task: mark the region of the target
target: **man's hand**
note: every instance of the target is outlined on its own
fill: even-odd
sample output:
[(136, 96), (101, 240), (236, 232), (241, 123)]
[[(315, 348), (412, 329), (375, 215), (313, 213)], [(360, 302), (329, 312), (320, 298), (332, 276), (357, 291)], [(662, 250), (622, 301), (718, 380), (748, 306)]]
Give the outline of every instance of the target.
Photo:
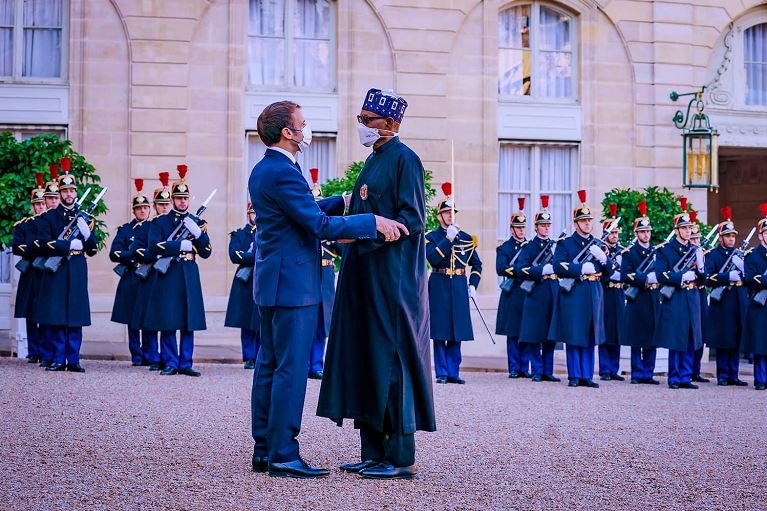
[(193, 246), (191, 241), (186, 239), (180, 242), (180, 251), (185, 252), (190, 252), (193, 250)]
[(385, 237), (385, 241), (390, 242), (398, 240), (402, 234), (408, 236), (409, 232), (406, 226), (400, 222), (376, 215), (375, 214), (376, 230)]
[(201, 228), (197, 224), (190, 216), (186, 216), (183, 221), (184, 226), (190, 233), (196, 240), (201, 236), (202, 232)]
[(610, 280), (614, 282), (620, 282), (621, 278), (621, 276), (620, 271), (616, 271), (610, 276)]
[(589, 262), (587, 262), (582, 265), (582, 270), (581, 268), (582, 275), (591, 275), (596, 273), (596, 270), (593, 263)]
[(460, 228), (456, 225), (452, 224), (447, 227), (446, 232), (446, 236), (448, 240), (452, 242), (458, 234), (460, 232)]
[(647, 274), (646, 283), (647, 285), (651, 285), (659, 283), (658, 282), (657, 277), (655, 272), (651, 272)]
[(83, 244), (81, 240), (79, 239), (72, 239), (70, 243), (70, 250), (82, 250), (83, 248)]
[(87, 223), (83, 217), (78, 216), (76, 224), (85, 241), (87, 241), (91, 235), (91, 231)]
[(743, 259), (739, 256), (738, 255), (734, 255), (732, 259), (732, 262), (737, 269), (742, 273), (744, 270), (744, 263)]
[(729, 281), (732, 282), (738, 282), (742, 281), (740, 273), (736, 270), (733, 270), (729, 272)]
[(605, 253), (601, 248), (596, 245), (591, 245), (589, 248), (589, 253), (602, 264), (605, 264), (607, 261), (607, 257)]
[(476, 287), (472, 285), (471, 284), (468, 288), (468, 294), (470, 298), (476, 299)]
[(543, 266), (542, 273), (544, 275), (552, 275), (554, 272), (553, 267), (551, 263), (548, 263)]
[(702, 248), (697, 248), (695, 252), (696, 264), (697, 269), (702, 272), (703, 270), (704, 272), (704, 266), (705, 262), (704, 259), (704, 252)]
[(683, 274), (682, 279), (683, 282), (690, 282), (695, 281), (697, 277), (695, 272), (690, 270), (688, 270)]
[(352, 194), (350, 193), (345, 193), (341, 195), (344, 201), (344, 206), (345, 210), (349, 210)]

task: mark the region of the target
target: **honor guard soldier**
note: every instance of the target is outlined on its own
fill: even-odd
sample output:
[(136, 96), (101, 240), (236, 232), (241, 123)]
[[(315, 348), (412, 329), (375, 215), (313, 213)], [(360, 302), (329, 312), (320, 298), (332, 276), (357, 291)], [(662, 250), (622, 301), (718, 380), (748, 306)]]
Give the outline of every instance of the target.
[(244, 226), (230, 233), (229, 250), (230, 261), (237, 266), (230, 290), (224, 326), (240, 329), (242, 355), (245, 369), (255, 369), (257, 355), (260, 345), (260, 314), (253, 298), (253, 277), (255, 261), (255, 253), (254, 246), (256, 231), (256, 216), (251, 204), (247, 205), (247, 221)]
[(748, 309), (746, 331), (744, 337), (743, 351), (747, 353), (753, 353), (754, 361), (754, 386), (756, 390), (765, 390), (767, 386), (767, 337), (765, 333), (767, 329), (767, 203), (762, 203), (760, 207), (760, 212), (763, 218), (757, 222), (757, 231), (759, 244), (747, 252), (744, 262), (744, 278), (750, 292), (750, 299), (748, 303)]
[[(701, 333), (702, 339), (706, 340), (706, 333), (709, 320), (709, 305), (708, 294), (706, 288), (705, 276), (703, 272), (696, 272), (697, 276), (695, 283), (700, 296), (701, 312)], [(701, 365), (704, 349), (703, 344), (701, 347), (695, 350), (693, 358), (693, 369), (692, 382), (709, 383), (709, 379), (702, 377), (701, 372)], [(700, 246), (702, 237), (700, 227), (697, 222), (697, 211), (689, 211), (690, 217), (692, 224), (690, 242), (694, 245)]]
[(496, 271), (499, 276), (504, 277), (501, 287), (496, 323), (495, 334), (507, 336), (507, 358), (509, 378), (530, 377), (528, 355), (519, 344), (520, 328), (522, 320), (522, 309), (526, 294), (520, 287), (522, 281), (516, 272), (514, 266), (527, 242), (525, 238), (526, 218), (524, 213), (525, 197), (518, 197), (519, 211), (511, 215), (510, 222), (511, 237), (496, 248)]
[[(145, 328), (145, 317), (148, 299), (156, 279), (156, 275), (152, 268), (152, 264), (157, 261), (157, 256), (150, 255), (148, 249), (148, 237), (152, 219), (147, 219), (134, 227), (133, 238), (129, 250), (137, 264), (135, 273), (138, 278), (136, 296), (140, 298), (133, 305), (129, 327), (141, 330), (143, 339), (147, 342), (144, 351), (150, 371), (159, 371), (164, 360), (160, 353), (158, 339), (159, 331)], [(153, 190), (153, 207), (157, 217), (167, 214), (171, 208), (171, 196), (169, 186), (169, 172), (159, 172), (159, 179), (162, 186)]]
[[(431, 335), (433, 340), (436, 383), (446, 383), (465, 384), (464, 380), (459, 377), (459, 369), (461, 361), (461, 342), (474, 340), (470, 313), (469, 300), (476, 297), (476, 290), (481, 278), (482, 264), (476, 251), (477, 243), (473, 237), (459, 228), (454, 222), (454, 216), (458, 211), (451, 198), (453, 186), (449, 183), (443, 183), (442, 190), (446, 197), (438, 206), (438, 214), (439, 228), (426, 234), (426, 257), (432, 268), (428, 283)], [(471, 270), (468, 281), (466, 277), (470, 266)]]
[(623, 250), (621, 264), (621, 278), (626, 287), (626, 308), (623, 314), (621, 344), (631, 347), (631, 384), (648, 384), (659, 385), (659, 381), (653, 378), (655, 369), (657, 351), (653, 343), (653, 336), (656, 315), (659, 307), (658, 280), (652, 268), (656, 249), (651, 244), (652, 226), (647, 214), (647, 206), (645, 201), (640, 201), (637, 206), (640, 214), (634, 221), (634, 231), (637, 241), (628, 248)]
[[(620, 351), (621, 329), (625, 308), (625, 299), (620, 269), (623, 248), (619, 243), (620, 229), (616, 223), (614, 227), (607, 235), (605, 242), (608, 258), (615, 263), (616, 268), (611, 272), (603, 272), (601, 280), (604, 292), (604, 311), (605, 343), (599, 346), (598, 350), (599, 358), (599, 370), (600, 380), (626, 380), (620, 373)], [(617, 204), (609, 203), (610, 218), (603, 221), (603, 229), (607, 231), (617, 218)]]
[(723, 220), (719, 226), (719, 245), (707, 253), (705, 260), (705, 268), (706, 284), (712, 289), (708, 313), (710, 318), (717, 319), (708, 323), (704, 333), (706, 345), (716, 350), (716, 368), (718, 386), (744, 386), (748, 384), (738, 378), (741, 342), (746, 323), (746, 316), (748, 308), (748, 293), (743, 284), (744, 259), (735, 244), (738, 232), (732, 221), (732, 210), (728, 205), (721, 209)]
[(335, 296), (335, 262), (340, 256), (340, 243), (324, 240), (321, 242), (322, 260), (321, 292), (322, 296), (317, 327), (310, 351), (308, 378), (322, 380), (324, 365), (324, 356), (326, 341), (330, 328), (330, 324)]
[(26, 358), (29, 363), (37, 363), (42, 360), (41, 339), (38, 325), (33, 319), (33, 315), (35, 295), (35, 282), (38, 276), (32, 265), (36, 254), (34, 250), (34, 241), (36, 233), (35, 219), (46, 211), (43, 183), (44, 177), (42, 172), (36, 172), (36, 187), (32, 190), (30, 199), (33, 216), (26, 217), (15, 224), (13, 233), (12, 252), (22, 259), (15, 265), (20, 272), (14, 309), (14, 318), (25, 319), (28, 353)]
[(694, 351), (702, 346), (700, 296), (696, 283), (699, 274), (693, 267), (699, 268), (702, 275), (704, 264), (703, 249), (689, 243), (693, 224), (687, 210), (687, 202), (684, 197), (681, 201), (682, 212), (674, 216), (673, 223), (675, 235), (671, 240), (658, 248), (653, 269), (661, 286), (660, 308), (656, 323), (653, 342), (655, 346), (669, 349), (668, 386), (673, 389), (698, 389), (697, 385), (692, 383)]
[(69, 174), (71, 160), (65, 157), (59, 162), (64, 173), (58, 176), (60, 203), (55, 209), (48, 211), (41, 216), (38, 235), (42, 254), (46, 257), (61, 257), (61, 264), (56, 271), (43, 271), (40, 285), (46, 296), (36, 302), (36, 317), (44, 321), (50, 333), (54, 352), (53, 363), (45, 370), (56, 371), (85, 372), (80, 365), (80, 350), (82, 343), (82, 327), (91, 325), (86, 254), (91, 257), (97, 253), (97, 242), (92, 233), (93, 219), (86, 220), (75, 204), (78, 194), (75, 176)]
[(138, 293), (139, 278), (135, 273), (137, 266), (134, 253), (129, 250), (135, 238), (135, 232), (149, 216), (149, 199), (142, 193), (143, 185), (143, 179), (138, 178), (134, 180), (137, 194), (132, 197), (132, 210), (134, 217), (131, 221), (122, 225), (118, 228), (110, 249), (109, 256), (111, 261), (118, 264), (115, 268), (115, 272), (120, 276), (116, 291), (112, 310), (111, 321), (128, 326), (129, 350), (133, 366), (150, 366), (149, 353), (149, 348), (151, 332), (143, 332), (139, 329), (131, 326), (134, 305), (142, 298)]
[[(593, 382), (595, 346), (603, 344), (605, 339), (603, 310), (604, 292), (600, 281), (603, 273), (612, 271), (612, 267), (604, 251), (591, 234), (593, 217), (590, 209), (586, 204), (586, 190), (579, 190), (578, 195), (582, 205), (574, 209), (573, 216), (575, 232), (564, 240), (558, 243), (554, 256), (554, 269), (559, 278), (560, 288), (552, 336), (566, 344), (566, 353), (569, 387), (581, 386), (598, 388), (599, 384)], [(568, 292), (566, 282), (570, 282), (572, 286)]]
[[(197, 256), (207, 259), (212, 253), (206, 222), (189, 212), (189, 188), (185, 181), (187, 165), (178, 165), (179, 180), (174, 183), (171, 192), (173, 207), (172, 211), (153, 220), (148, 235), (148, 252), (150, 256), (170, 257), (170, 263), (165, 274), (155, 271), (156, 278), (150, 294), (145, 317), (145, 328), (160, 331), (161, 351), (166, 357), (161, 375), (183, 374), (189, 376), (201, 376), (193, 367), (194, 331), (206, 329), (204, 306), (199, 270), (196, 261)], [(177, 345), (176, 333), (178, 329), (180, 337)]]
[(529, 359), (532, 370), (532, 381), (537, 382), (543, 381), (556, 382), (561, 380), (553, 376), (555, 343), (548, 335), (559, 291), (557, 276), (554, 272), (552, 261), (557, 239), (550, 239), (550, 232), (552, 220), (548, 209), (549, 199), (548, 195), (541, 195), (541, 209), (534, 214), (535, 237), (522, 247), (513, 271), (521, 281), (520, 286), (526, 295), (523, 303), (519, 339), (522, 353)]

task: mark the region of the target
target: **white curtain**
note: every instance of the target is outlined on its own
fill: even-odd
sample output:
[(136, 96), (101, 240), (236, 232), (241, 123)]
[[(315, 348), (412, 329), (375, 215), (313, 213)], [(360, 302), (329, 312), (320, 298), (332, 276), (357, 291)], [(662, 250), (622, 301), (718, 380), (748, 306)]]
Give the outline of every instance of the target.
[(306, 178), (310, 181), (310, 168), (315, 167), (319, 169), (319, 176), (318, 180), (321, 185), (329, 179), (340, 175), (336, 168), (336, 142), (335, 137), (319, 136), (314, 136), (310, 146), (302, 152), (298, 153), (297, 160)]
[(331, 17), (330, 4), (328, 0), (295, 0), (294, 23), (294, 44), (293, 48), (294, 64), (294, 72), (293, 85), (304, 88), (325, 89), (330, 88), (331, 46)]
[(540, 23), (536, 33), (538, 50), (537, 73), (536, 78), (538, 83), (536, 92), (545, 97), (568, 97), (573, 95), (571, 26), (572, 22), (570, 16), (548, 8), (540, 6)]
[(15, 0), (0, 0), (0, 76), (13, 76), (13, 38), (14, 8)]
[(499, 61), (498, 94), (504, 96), (530, 95), (531, 89), (530, 15), (530, 5), (522, 5), (503, 10), (499, 14), (498, 36), (499, 40)]
[(751, 27), (744, 31), (744, 63), (746, 75), (746, 104), (751, 105), (767, 105), (767, 24), (762, 24)]
[(61, 77), (62, 36), (64, 0), (25, 0), (23, 12), (24, 35), (24, 56), (22, 68), (22, 75), (26, 77)]
[(284, 84), (285, 78), (285, 33), (284, 28), (285, 0), (249, 0), (248, 76), (250, 84), (259, 85), (277, 85)]
[(575, 148), (558, 146), (540, 146), (539, 194), (548, 194), (550, 198), (550, 204), (549, 208), (552, 214), (552, 236), (558, 235), (562, 230), (570, 227), (572, 216), (572, 192), (574, 187), (572, 170)]
[[(497, 240), (506, 240), (509, 236), (509, 223), (511, 214), (518, 210), (518, 197), (526, 197), (526, 213), (529, 217), (535, 209), (531, 202), (532, 193), (531, 180), (531, 147), (522, 145), (506, 144), (501, 143), (499, 151), (498, 194), (497, 223)], [(456, 206), (461, 208), (460, 196), (458, 196)]]

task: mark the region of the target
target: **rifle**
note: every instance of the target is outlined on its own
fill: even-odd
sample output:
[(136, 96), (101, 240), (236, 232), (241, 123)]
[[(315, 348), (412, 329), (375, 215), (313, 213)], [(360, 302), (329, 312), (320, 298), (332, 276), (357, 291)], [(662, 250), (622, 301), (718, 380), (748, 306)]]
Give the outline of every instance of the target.
[[(556, 241), (550, 237), (543, 249), (532, 262), (531, 266), (547, 265), (553, 257), (552, 247), (556, 244)], [(534, 280), (524, 280), (519, 287), (527, 293), (531, 293), (536, 283)], [(561, 234), (556, 239), (559, 240), (566, 236), (566, 231), (563, 230)]]
[[(711, 242), (711, 238), (718, 229), (718, 224), (712, 228), (712, 229), (701, 244), (702, 245), (696, 245), (689, 243), (688, 251), (679, 259), (672, 269), (672, 272), (687, 271), (695, 256), (697, 249), (709, 246)], [(666, 285), (661, 288), (661, 295), (668, 300), (671, 299), (676, 289), (674, 286)]]
[[(653, 246), (649, 253), (636, 269), (636, 273), (647, 273), (655, 259), (657, 248)], [(630, 286), (623, 291), (628, 300), (633, 301), (637, 298), (640, 288), (635, 286)], [(675, 232), (672, 230), (666, 238), (664, 243), (669, 241)]]
[[(81, 217), (86, 218), (92, 217), (92, 213), (98, 205), (98, 203), (107, 191), (108, 187), (104, 187), (101, 191), (88, 206), (88, 208), (83, 212), (78, 207), (77, 212), (73, 218), (60, 234), (58, 239), (63, 240), (68, 240), (76, 238), (80, 231), (76, 224), (77, 219)], [(63, 256), (51, 256), (46, 261), (44, 265), (47, 271), (54, 273), (60, 268), (63, 260)], [(72, 256), (66, 255), (68, 260)]]
[[(172, 241), (183, 240), (190, 234), (188, 229), (184, 225), (182, 221), (166, 239), (166, 241)], [(162, 274), (166, 274), (172, 261), (178, 258), (175, 256), (165, 256), (157, 260), (153, 265), (154, 269)], [(207, 205), (216, 193), (218, 189), (214, 189), (198, 209), (195, 216), (201, 216), (207, 208)]]
[[(503, 281), (499, 287), (503, 292), (508, 293), (513, 289), (514, 283), (514, 279), (509, 277), (505, 277)], [(522, 251), (523, 246), (526, 242), (525, 240), (520, 246), (520, 247), (512, 258), (509, 263), (509, 267), (513, 267), (514, 264), (520, 255)]]
[[(756, 226), (750, 232), (747, 238), (743, 241), (741, 246), (733, 251), (720, 269), (719, 273), (729, 273), (732, 269), (732, 261), (734, 256), (737, 255), (742, 258), (745, 251), (749, 244), (751, 239), (756, 231)], [(710, 299), (717, 302), (721, 301), (725, 289), (729, 289), (729, 286), (720, 286), (715, 288), (714, 288), (710, 294)]]
[[(572, 262), (578, 264), (585, 264), (586, 262), (590, 262), (593, 257), (589, 251), (591, 247), (596, 243), (603, 246), (607, 237), (619, 224), (621, 217), (618, 217), (605, 229), (600, 239), (593, 237), (592, 238), (575, 257)], [(571, 291), (574, 285), (576, 278), (560, 278), (558, 281), (560, 288), (567, 293)]]
[[(47, 260), (47, 256), (37, 256), (33, 261), (32, 266), (36, 269), (42, 271), (46, 270), (45, 264)], [(75, 204), (75, 209), (78, 210), (82, 205), (85, 199), (91, 191), (90, 186), (78, 200)], [(74, 220), (76, 220), (76, 216)]]

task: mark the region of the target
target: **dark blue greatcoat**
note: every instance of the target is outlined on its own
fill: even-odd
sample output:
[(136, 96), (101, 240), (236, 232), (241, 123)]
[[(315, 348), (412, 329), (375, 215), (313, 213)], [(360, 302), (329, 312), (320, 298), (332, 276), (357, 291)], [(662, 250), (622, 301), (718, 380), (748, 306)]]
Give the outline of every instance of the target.
[[(460, 231), (452, 242), (447, 238), (445, 228), (440, 227), (426, 234), (426, 257), (432, 268), (428, 283), (431, 338), (437, 340), (470, 341), (474, 339), (471, 320), (468, 290), (469, 285), (478, 286), (481, 277), (482, 265), (472, 238), (468, 233)], [(467, 283), (466, 275), (451, 275), (439, 273), (433, 270), (447, 270), (451, 268), (451, 252), (453, 256), (452, 268), (467, 271), (471, 266), (471, 273)]]
[[(166, 274), (156, 273), (155, 280), (149, 295), (144, 320), (144, 328), (150, 330), (182, 330), (193, 331), (206, 329), (205, 312), (199, 270), (196, 261), (179, 259), (172, 262)], [(168, 214), (158, 217), (152, 221), (148, 235), (148, 252), (150, 256), (177, 256), (181, 253), (180, 248), (181, 240), (168, 241), (168, 237), (188, 214), (203, 230), (198, 240), (189, 235), (193, 247), (193, 252), (204, 259), (210, 257), (212, 251), (205, 222), (191, 214), (171, 210)]]
[[(146, 279), (137, 278), (136, 299), (130, 317), (129, 328), (144, 329), (144, 318), (148, 303), (148, 298), (153, 287), (157, 277), (156, 272), (152, 269), (149, 273)], [(148, 248), (148, 237), (152, 221), (149, 218), (135, 227), (133, 235), (133, 240), (129, 247), (129, 251), (137, 264), (148, 264), (151, 266), (157, 259), (157, 255), (150, 255)]]
[(512, 260), (527, 242), (524, 240), (520, 242), (512, 237), (496, 248), (496, 273), (506, 280), (511, 279), (514, 283), (510, 291), (501, 290), (496, 320), (496, 334), (518, 338), (520, 334), (520, 328), (522, 320), (522, 309), (526, 293), (519, 287), (521, 280), (515, 270)]
[[(603, 344), (605, 340), (603, 303), (604, 295), (602, 284), (598, 281), (581, 280), (582, 264), (572, 262), (594, 236), (583, 237), (576, 232), (557, 243), (554, 257), (553, 268), (559, 279), (572, 277), (576, 280), (570, 293), (560, 289), (552, 326), (551, 338), (574, 346), (589, 347), (592, 341), (597, 345)], [(592, 260), (596, 273), (603, 273), (611, 270), (611, 266), (604, 266), (596, 260)]]
[(322, 297), (320, 314), (324, 330), (321, 337), (327, 337), (330, 330), (330, 325), (335, 298), (335, 260), (340, 257), (341, 251), (341, 245), (335, 242), (324, 240), (321, 243), (322, 257), (323, 262), (321, 280), (321, 291)]
[(543, 270), (544, 264), (532, 264), (546, 245), (548, 241), (536, 236), (524, 245), (514, 267), (514, 274), (518, 279), (520, 284), (527, 279), (535, 283), (529, 294), (522, 292), (525, 296), (522, 309), (522, 315), (519, 336), (519, 342), (536, 343), (550, 341), (549, 332), (556, 302), (559, 294), (559, 286), (557, 280), (552, 278), (544, 279)]
[(111, 261), (124, 266), (126, 271), (120, 278), (116, 289), (114, 302), (112, 310), (111, 321), (127, 325), (131, 323), (134, 309), (137, 303), (139, 283), (139, 277), (135, 274), (136, 264), (134, 258), (135, 254), (130, 249), (135, 236), (134, 234), (143, 222), (134, 219), (118, 228), (109, 251), (109, 257)]
[(648, 272), (637, 271), (640, 265), (654, 249), (651, 245), (645, 248), (636, 243), (622, 252), (621, 277), (626, 288), (635, 287), (640, 290), (635, 300), (627, 299), (626, 308), (623, 316), (621, 340), (622, 345), (640, 348), (654, 348), (653, 337), (656, 316), (659, 308), (659, 288), (651, 289), (647, 288), (647, 274), (652, 271), (652, 263), (648, 268)]
[[(229, 296), (224, 325), (230, 327), (260, 331), (260, 314), (253, 298), (253, 277), (255, 272), (251, 272), (250, 277), (246, 282), (234, 275)], [(238, 270), (245, 268), (253, 268), (255, 263), (255, 252), (254, 247), (256, 227), (248, 224), (230, 233), (230, 239), (228, 248), (230, 261), (238, 266)]]
[(654, 346), (680, 351), (686, 351), (688, 347), (688, 342), (691, 337), (696, 350), (702, 347), (701, 316), (700, 294), (697, 288), (687, 290), (682, 288), (682, 277), (685, 271), (673, 271), (673, 267), (684, 256), (688, 249), (688, 245), (683, 245), (674, 237), (668, 242), (658, 247), (653, 270), (656, 274), (660, 286), (669, 285), (677, 288), (669, 301), (661, 296), (660, 303), (653, 340)]
[[(601, 280), (604, 292), (604, 315), (605, 337), (605, 344), (610, 345), (620, 345), (622, 334), (621, 327), (625, 312), (625, 297), (623, 287), (610, 287), (610, 283), (617, 283), (609, 278), (614, 271), (620, 271), (620, 267), (616, 270), (603, 272)], [(617, 257), (622, 252), (624, 247), (617, 244), (608, 248), (609, 256), (614, 260), (614, 267), (617, 267)]]
[(34, 246), (34, 239), (36, 231), (34, 217), (27, 217), (16, 223), (13, 233), (12, 246), (12, 253), (20, 257), (28, 263), (27, 269), (20, 275), (17, 287), (14, 311), (14, 318), (32, 318), (35, 292), (35, 281), (38, 277), (38, 272), (32, 268), (32, 263), (35, 257)]
[[(704, 331), (704, 340), (710, 348), (719, 349), (739, 349), (746, 323), (746, 316), (748, 308), (748, 292), (747, 287), (730, 285), (729, 278), (729, 272), (719, 272), (735, 248), (725, 248), (720, 245), (707, 253), (705, 260), (705, 282), (712, 290), (721, 287), (725, 288), (720, 301), (711, 300), (708, 309), (708, 315), (714, 320), (708, 322)], [(734, 265), (729, 265), (734, 269)]]
[(747, 324), (741, 352), (759, 355), (767, 355), (767, 305), (762, 306), (753, 300), (754, 296), (761, 291), (767, 289), (767, 249), (764, 245), (761, 244), (749, 251), (745, 257), (744, 266), (744, 279), (749, 289), (750, 297), (748, 305)]
[[(41, 274), (41, 290), (46, 294), (35, 302), (35, 320), (39, 323), (52, 326), (83, 327), (91, 324), (88, 288), (88, 280), (86, 256), (94, 256), (97, 252), (97, 243), (93, 233), (83, 244), (82, 254), (69, 256), (71, 240), (59, 240), (58, 237), (76, 214), (75, 209), (67, 209), (61, 204), (56, 208), (41, 215), (38, 225), (37, 239), (41, 254), (45, 256), (64, 256), (60, 267), (54, 274), (44, 270)], [(82, 234), (78, 234), (77, 238), (83, 240)]]

